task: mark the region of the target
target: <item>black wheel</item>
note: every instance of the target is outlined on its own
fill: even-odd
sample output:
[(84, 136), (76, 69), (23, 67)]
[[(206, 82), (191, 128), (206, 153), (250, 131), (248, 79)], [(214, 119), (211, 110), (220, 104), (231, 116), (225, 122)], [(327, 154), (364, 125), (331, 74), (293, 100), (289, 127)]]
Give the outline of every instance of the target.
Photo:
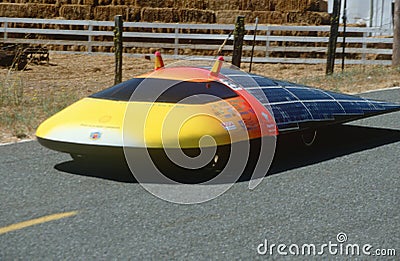
[[(222, 147), (218, 147), (216, 152), (214, 156), (208, 164), (201, 168), (197, 169), (190, 169), (179, 166), (174, 163), (169, 159), (164, 150), (153, 150), (149, 151), (149, 152), (154, 163), (160, 172), (164, 175), (170, 179), (180, 183), (192, 184), (196, 184), (205, 182), (210, 180), (216, 177), (224, 168), (227, 163), (230, 153), (230, 146), (224, 146)], [(199, 155), (200, 151), (201, 150), (193, 149), (183, 150), (186, 155), (190, 157), (195, 157)]]

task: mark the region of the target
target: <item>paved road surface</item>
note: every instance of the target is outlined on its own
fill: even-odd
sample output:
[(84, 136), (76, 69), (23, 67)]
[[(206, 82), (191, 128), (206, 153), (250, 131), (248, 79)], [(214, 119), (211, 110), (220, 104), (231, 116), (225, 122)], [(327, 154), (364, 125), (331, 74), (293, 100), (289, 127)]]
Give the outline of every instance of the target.
[[(347, 233), (347, 243), (372, 246), (371, 253), (375, 248), (395, 249), (400, 256), (400, 160), (400, 112), (364, 120), (321, 134), (317, 145), (308, 150), (284, 140), (278, 149), (276, 159), (269, 175), (254, 191), (248, 190), (248, 181), (238, 182), (222, 196), (209, 202), (197, 205), (178, 205), (163, 201), (146, 192), (139, 184), (131, 182), (129, 176), (112, 177), (113, 169), (80, 168), (66, 155), (42, 148), (36, 141), (0, 147), (0, 229), (13, 224), (59, 213), (78, 211), (75, 215), (0, 234), (0, 260), (22, 259), (29, 260), (50, 260), (66, 259), (70, 260), (149, 259), (158, 260), (177, 259), (196, 260), (271, 259), (270, 255), (258, 256), (257, 247), (267, 239), (270, 244), (314, 244), (318, 247), (325, 243), (337, 243), (336, 237), (339, 232)], [(365, 96), (400, 102), (400, 89), (365, 94)], [(325, 248), (325, 259), (333, 258)], [(303, 256), (299, 259), (309, 260), (309, 256)], [(273, 249), (276, 258), (277, 249)], [(345, 256), (336, 255), (339, 259)]]

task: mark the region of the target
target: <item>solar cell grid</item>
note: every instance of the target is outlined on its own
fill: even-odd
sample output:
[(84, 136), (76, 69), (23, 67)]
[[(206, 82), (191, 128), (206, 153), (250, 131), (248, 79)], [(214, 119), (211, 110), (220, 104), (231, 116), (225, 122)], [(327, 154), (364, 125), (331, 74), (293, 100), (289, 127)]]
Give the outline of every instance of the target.
[(231, 80), (245, 88), (248, 87), (257, 87), (258, 85), (254, 78), (246, 76), (228, 76)]
[(281, 102), (294, 101), (299, 100), (289, 92), (283, 88), (263, 88), (262, 90), (270, 103)]
[(343, 109), (338, 103), (334, 102), (305, 102), (304, 104), (312, 114), (314, 119), (325, 120), (330, 119), (334, 119), (334, 115), (342, 115), (346, 113)]
[(275, 105), (272, 107), (274, 114), (275, 120), (277, 123), (286, 122), (295, 122), (307, 120), (312, 120), (312, 117), (309, 112), (303, 104), (299, 102), (295, 102), (293, 103), (281, 104)]
[(400, 105), (398, 104), (393, 104), (387, 103), (378, 102), (374, 103), (375, 106), (380, 105), (382, 108), (387, 109), (391, 109), (400, 108)]
[(355, 101), (340, 101), (341, 106), (345, 109), (346, 114), (362, 114), (364, 113), (360, 106), (359, 107)]
[[(249, 90), (247, 91), (260, 101), (262, 101), (263, 104), (264, 102), (264, 101), (269, 103), (270, 102), (268, 97), (261, 91), (256, 89), (251, 89), (253, 90)], [(267, 99), (268, 101), (264, 100)]]
[(380, 105), (376, 104), (375, 106), (375, 104), (368, 101), (367, 103), (367, 101), (363, 102), (361, 101), (359, 101), (355, 103), (362, 109), (362, 110), (366, 112), (373, 111), (377, 109), (379, 109)]
[[(303, 86), (295, 83), (288, 82), (279, 80), (278, 80), (274, 80), (274, 81), (276, 84), (284, 87), (289, 86)], [(305, 85), (304, 87), (306, 87)]]
[(333, 100), (333, 98), (325, 93), (319, 90), (315, 89), (307, 88), (291, 87), (287, 87), (287, 90), (291, 92), (293, 94), (300, 100), (302, 101), (307, 100)]
[(254, 79), (260, 87), (273, 86), (279, 86), (279, 84), (278, 84), (271, 79), (267, 78), (254, 78)]
[(356, 96), (344, 94), (328, 91), (323, 91), (326, 93), (330, 95), (335, 99), (340, 100), (364, 100), (361, 98)]
[(297, 130), (301, 128), (302, 124), (307, 124), (313, 122), (320, 122), (322, 125), (328, 122), (340, 122), (360, 118), (387, 110), (400, 109), (400, 105), (383, 102), (367, 100), (361, 97), (313, 88), (307, 86), (263, 77), (251, 74), (252, 79), (243, 76), (236, 71), (227, 69), (225, 72), (231, 79), (244, 87), (262, 103), (268, 108), (272, 109), (277, 126), (280, 131), (293, 130)]

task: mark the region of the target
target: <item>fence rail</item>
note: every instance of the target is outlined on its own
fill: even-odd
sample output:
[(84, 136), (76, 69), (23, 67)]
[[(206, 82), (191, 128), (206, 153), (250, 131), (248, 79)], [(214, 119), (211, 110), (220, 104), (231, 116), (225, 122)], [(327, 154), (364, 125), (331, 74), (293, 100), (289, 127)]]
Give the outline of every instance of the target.
[[(113, 47), (113, 32), (114, 22), (104, 21), (80, 20), (34, 19), (0, 17), (0, 43), (47, 45), (56, 52), (69, 53), (93, 53), (110, 54)], [(166, 57), (177, 58), (183, 58), (195, 55), (203, 57), (213, 57), (222, 43), (234, 29), (234, 25), (211, 24), (185, 24), (124, 22), (124, 51), (127, 56), (141, 56), (145, 53), (149, 53), (151, 48), (157, 48), (162, 49)], [(259, 25), (257, 31), (254, 62), (287, 63), (326, 63), (326, 53), (330, 26), (297, 26)], [(391, 64), (393, 38), (389, 37), (384, 38), (373, 36), (384, 33), (392, 35), (392, 32), (383, 32), (381, 28), (347, 27), (346, 47), (347, 64)], [(254, 25), (246, 25), (244, 53), (242, 60), (246, 62), (250, 60), (251, 43), (253, 39)], [(229, 61), (233, 49), (232, 36), (224, 48), (224, 54)], [(342, 42), (343, 38), (339, 36), (338, 43)], [(340, 28), (341, 33), (344, 28)]]

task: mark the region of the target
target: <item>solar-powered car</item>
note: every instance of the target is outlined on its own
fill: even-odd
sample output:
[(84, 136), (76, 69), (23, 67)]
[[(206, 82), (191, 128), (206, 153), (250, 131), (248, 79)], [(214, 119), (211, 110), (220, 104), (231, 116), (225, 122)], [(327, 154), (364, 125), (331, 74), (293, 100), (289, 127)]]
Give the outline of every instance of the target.
[[(228, 158), (231, 145), (246, 141), (256, 144), (263, 138), (273, 139), (280, 135), (296, 132), (302, 135), (306, 144), (311, 145), (317, 129), (359, 119), (400, 110), (400, 104), (372, 100), (273, 79), (253, 74), (246, 74), (237, 69), (221, 68), (223, 59), (219, 57), (213, 67), (180, 66), (164, 67), (160, 54), (156, 52), (156, 65), (154, 71), (133, 78), (92, 95), (73, 104), (43, 122), (37, 130), (36, 135), (39, 143), (50, 149), (71, 154), (74, 159), (81, 160), (92, 159), (100, 161), (113, 157), (124, 157), (123, 148), (131, 148), (139, 152), (148, 151), (156, 162), (164, 161), (166, 157), (165, 150), (181, 150), (191, 157), (196, 157), (202, 148), (214, 148), (215, 155), (205, 169), (222, 169)], [(253, 148), (250, 153), (258, 153)], [(306, 133), (312, 133), (308, 139)], [(202, 139), (206, 136), (213, 139)]]

